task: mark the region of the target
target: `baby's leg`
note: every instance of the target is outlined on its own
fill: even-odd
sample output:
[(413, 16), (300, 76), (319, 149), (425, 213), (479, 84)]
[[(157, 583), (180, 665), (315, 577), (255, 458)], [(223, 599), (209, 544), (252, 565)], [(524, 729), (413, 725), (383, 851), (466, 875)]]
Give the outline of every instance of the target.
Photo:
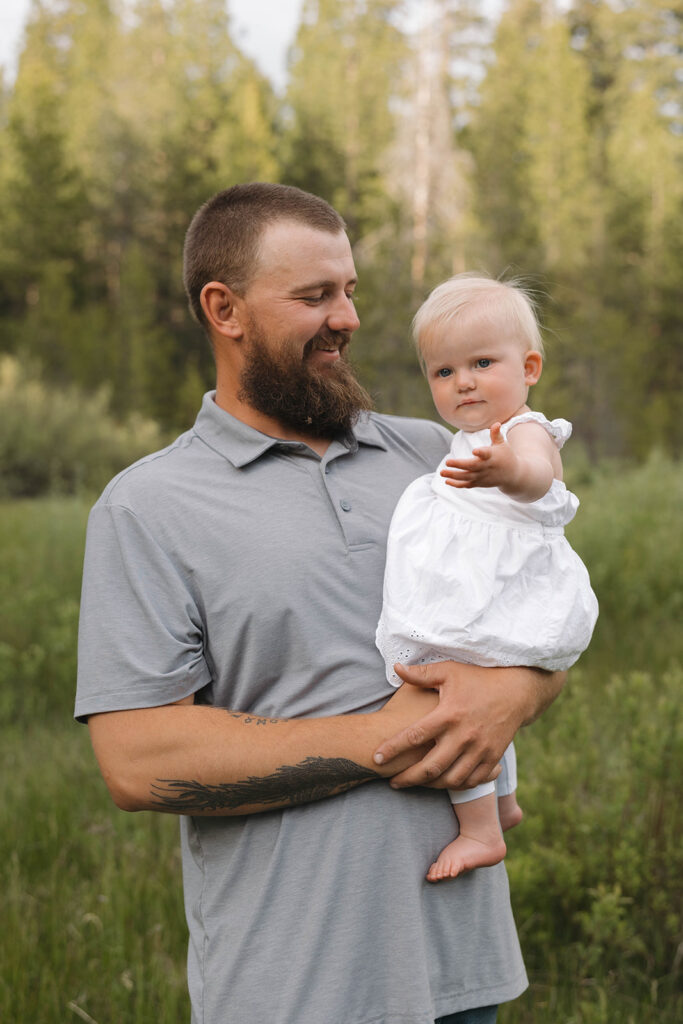
[(458, 818), (460, 829), (459, 836), (442, 851), (427, 873), (427, 880), (434, 881), (457, 877), (460, 873), (480, 867), (491, 866), (504, 860), (506, 849), (498, 819), (496, 794), (493, 790), (474, 799), (454, 804), (454, 811)]
[(507, 831), (520, 823), (523, 817), (523, 812), (517, 801), (515, 792), (498, 797), (498, 813), (501, 827), (503, 831)]
[(498, 813), (502, 830), (506, 831), (520, 823), (523, 817), (523, 812), (516, 799), (517, 778), (515, 745), (511, 743), (506, 750), (501, 761), (501, 772), (495, 782), (496, 792), (498, 796)]

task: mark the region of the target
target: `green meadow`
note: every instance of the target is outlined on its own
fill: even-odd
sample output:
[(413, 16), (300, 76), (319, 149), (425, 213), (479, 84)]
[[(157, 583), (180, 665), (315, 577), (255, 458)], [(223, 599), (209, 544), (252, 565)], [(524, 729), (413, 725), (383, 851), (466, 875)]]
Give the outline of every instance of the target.
[[(681, 905), (683, 862), (680, 798), (683, 772), (681, 612), (683, 470), (677, 463), (655, 456), (642, 466), (569, 467), (569, 481), (583, 501), (569, 538), (589, 566), (602, 611), (592, 647), (572, 672), (565, 692), (545, 716), (519, 736), (520, 794), (526, 818), (509, 839), (508, 867), (518, 925), (531, 979), (530, 992), (500, 1013), (501, 1024), (672, 1024), (683, 1019)], [(84, 530), (90, 498), (48, 498), (0, 502), (0, 773), (0, 862), (3, 874), (0, 886), (0, 1019), (6, 1024), (59, 1024), (79, 1020), (101, 1024), (176, 1024), (190, 1019), (184, 974), (185, 946), (177, 820), (163, 815), (121, 813), (112, 805), (95, 768), (86, 729), (72, 722), (78, 604)]]

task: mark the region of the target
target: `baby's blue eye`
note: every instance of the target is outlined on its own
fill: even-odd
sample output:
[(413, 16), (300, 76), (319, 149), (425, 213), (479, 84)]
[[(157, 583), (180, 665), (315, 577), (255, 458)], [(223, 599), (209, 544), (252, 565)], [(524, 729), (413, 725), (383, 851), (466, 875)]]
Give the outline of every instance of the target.
[(477, 361), (477, 366), (481, 368), (488, 368), (491, 364), (491, 360), (487, 358), (482, 358)]
[(450, 376), (452, 371), (448, 368), (442, 368), (437, 372), (437, 376), (444, 378)]

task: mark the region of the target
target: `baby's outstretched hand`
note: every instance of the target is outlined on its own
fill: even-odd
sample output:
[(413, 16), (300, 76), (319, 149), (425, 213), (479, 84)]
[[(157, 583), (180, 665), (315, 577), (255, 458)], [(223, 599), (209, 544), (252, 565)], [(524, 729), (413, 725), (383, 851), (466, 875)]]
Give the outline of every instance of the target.
[(473, 458), (465, 459), (447, 459), (446, 463), (447, 469), (443, 469), (440, 475), (445, 478), (447, 485), (461, 488), (484, 487), (499, 487), (513, 482), (517, 467), (517, 456), (502, 435), (500, 422), (496, 422), (490, 427), (491, 446), (473, 449)]

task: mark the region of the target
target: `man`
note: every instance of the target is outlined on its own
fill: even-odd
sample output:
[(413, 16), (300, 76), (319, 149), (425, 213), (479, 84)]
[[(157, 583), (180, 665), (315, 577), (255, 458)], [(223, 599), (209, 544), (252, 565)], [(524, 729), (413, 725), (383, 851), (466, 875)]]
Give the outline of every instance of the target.
[(519, 726), (539, 714), (560, 689), (562, 679), (525, 669), (475, 669), (450, 663), (410, 670), (411, 682), (391, 699), (373, 634), (380, 608), (386, 535), (393, 505), (408, 482), (434, 467), (448, 448), (449, 435), (435, 424), (367, 413), (369, 401), (346, 361), (347, 346), (359, 323), (354, 307), (355, 267), (342, 219), (326, 202), (291, 187), (254, 183), (220, 192), (197, 212), (185, 239), (184, 276), (191, 308), (211, 339), (218, 375), (193, 428), (165, 450), (140, 461), (113, 480), (90, 514), (84, 576), (76, 715), (89, 723), (95, 753), (115, 802), (124, 809), (176, 812), (181, 817), (185, 898), (190, 937), (188, 974), (194, 1021), (210, 1024), (429, 1024), (435, 1020), (492, 1022), (496, 1004), (519, 994), (527, 984), (511, 915), (503, 864), (432, 887), (423, 878), (432, 856), (452, 834), (454, 819), (443, 787), (473, 784), (495, 775), (497, 760)]

